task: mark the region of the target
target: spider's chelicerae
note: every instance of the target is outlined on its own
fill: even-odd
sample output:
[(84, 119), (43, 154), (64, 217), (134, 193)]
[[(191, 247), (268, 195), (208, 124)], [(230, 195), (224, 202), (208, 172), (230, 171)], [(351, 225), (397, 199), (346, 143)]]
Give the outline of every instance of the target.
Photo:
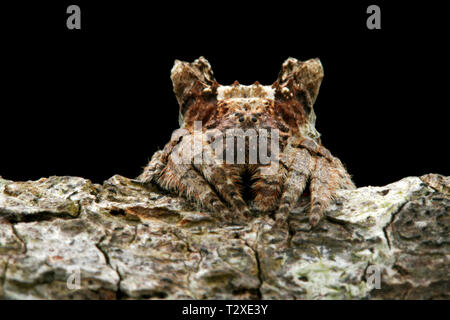
[[(270, 86), (263, 86), (256, 82), (248, 87), (236, 82), (230, 86), (223, 86), (217, 83), (207, 60), (201, 57), (192, 63), (175, 61), (171, 74), (175, 94), (180, 106), (179, 120), (180, 126), (163, 150), (157, 151), (138, 179), (145, 183), (154, 183), (164, 189), (191, 199), (208, 210), (221, 214), (229, 220), (240, 220), (250, 215), (249, 204), (255, 212), (275, 212), (276, 225), (285, 225), (290, 211), (308, 186), (310, 193), (310, 206), (309, 219), (312, 226), (316, 226), (337, 190), (355, 188), (354, 184), (341, 162), (322, 146), (319, 133), (315, 130), (315, 116), (313, 108), (323, 76), (323, 68), (318, 58), (303, 62), (291, 57), (284, 62), (277, 80)], [(266, 138), (270, 160), (262, 162), (262, 158), (252, 159), (249, 155), (256, 147), (250, 143), (252, 132), (259, 138), (264, 129), (267, 133)], [(244, 144), (234, 143), (239, 134), (229, 140), (229, 132), (243, 133)], [(222, 134), (225, 148), (217, 148), (217, 133)], [(240, 152), (244, 152), (244, 161), (237, 161)], [(277, 143), (275, 150), (272, 141)], [(216, 134), (211, 138), (211, 131)], [(233, 155), (227, 158), (229, 152)]]

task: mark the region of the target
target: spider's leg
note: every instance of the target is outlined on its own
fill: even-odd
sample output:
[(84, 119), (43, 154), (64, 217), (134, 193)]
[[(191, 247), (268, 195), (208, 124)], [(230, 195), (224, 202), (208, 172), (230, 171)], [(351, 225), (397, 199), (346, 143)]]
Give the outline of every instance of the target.
[(144, 183), (148, 183), (155, 182), (155, 178), (159, 176), (166, 165), (166, 164), (163, 158), (164, 158), (164, 154), (163, 150), (162, 150), (155, 152), (155, 153), (152, 157), (151, 161), (148, 164), (144, 169), (142, 173), (136, 180), (140, 181)]
[(229, 217), (230, 213), (221, 200), (203, 177), (196, 170), (192, 164), (193, 155), (191, 151), (192, 141), (192, 136), (188, 135), (180, 139), (173, 139), (166, 145), (164, 149), (155, 153), (147, 167), (138, 179), (146, 183), (153, 182), (157, 184), (162, 188), (184, 196), (189, 199), (194, 200), (202, 206), (214, 212), (220, 213)]
[(256, 195), (255, 198), (255, 203), (258, 210), (263, 212), (272, 211), (277, 209), (283, 185), (287, 175), (287, 169), (280, 164), (277, 171), (270, 174), (263, 174), (260, 170), (268, 167), (268, 165), (264, 166), (259, 166), (257, 171), (253, 177), (251, 178), (257, 181), (251, 186)]
[(355, 187), (349, 175), (344, 168), (342, 164), (338, 159), (333, 157), (331, 161), (329, 159), (322, 157), (317, 157), (315, 168), (312, 174), (310, 186), (311, 196), (311, 205), (309, 217), (310, 223), (313, 227), (317, 225), (322, 217), (325, 210), (330, 204), (334, 197), (337, 189), (353, 189)]
[(167, 165), (158, 179), (157, 182), (161, 187), (167, 190), (173, 191), (184, 196), (189, 199), (197, 202), (202, 206), (213, 212), (219, 213), (229, 218), (231, 218), (229, 211), (205, 179), (196, 170), (191, 164), (182, 164), (174, 162), (170, 156)]
[(178, 145), (182, 139), (185, 134), (181, 132), (177, 133), (174, 133), (170, 141), (165, 145), (164, 149), (159, 151), (155, 152), (147, 166), (144, 168), (143, 172), (136, 180), (146, 183), (156, 182), (157, 178), (161, 175), (168, 162), (168, 158), (173, 151)]
[(218, 158), (214, 155), (212, 148), (207, 144), (203, 146), (203, 157), (200, 163), (194, 163), (194, 166), (201, 174), (223, 200), (240, 213), (247, 217), (250, 216), (250, 212), (245, 202), (242, 197), (239, 186), (236, 183), (238, 179), (238, 175), (233, 170), (232, 166), (229, 166), (224, 163), (220, 162)]
[(331, 165), (329, 161), (322, 157), (317, 157), (315, 168), (312, 174), (310, 185), (311, 199), (311, 204), (309, 216), (310, 223), (313, 227), (317, 225), (322, 217), (324, 211), (328, 206), (332, 200), (334, 191), (339, 188), (339, 182), (336, 178), (336, 175), (331, 172)]
[(295, 143), (297, 147), (301, 147), (305, 148), (311, 152), (312, 154), (316, 154), (324, 157), (330, 160), (330, 162), (334, 158), (331, 154), (329, 150), (324, 147), (313, 140), (311, 139), (302, 137), (300, 140)]
[(288, 165), (288, 175), (285, 184), (284, 191), (281, 198), (280, 207), (276, 216), (276, 224), (279, 226), (285, 225), (290, 211), (304, 191), (309, 177), (311, 173), (311, 169), (313, 165), (313, 159), (308, 150), (302, 148), (300, 149), (295, 149), (292, 161)]

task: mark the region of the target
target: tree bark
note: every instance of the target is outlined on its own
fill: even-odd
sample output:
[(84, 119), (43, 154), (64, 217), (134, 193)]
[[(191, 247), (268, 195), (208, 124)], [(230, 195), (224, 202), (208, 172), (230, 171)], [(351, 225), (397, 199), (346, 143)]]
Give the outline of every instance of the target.
[(127, 178), (114, 176), (101, 185), (76, 177), (53, 177), (27, 182), (16, 182), (0, 179), (0, 298), (7, 299), (449, 299), (449, 177), (431, 174), (421, 177), (409, 177), (383, 187), (365, 187), (354, 190), (340, 191), (336, 201), (317, 228), (311, 229), (307, 217), (307, 199), (301, 199), (291, 214), (288, 230), (274, 229), (272, 215), (257, 215), (241, 225), (227, 225), (217, 216), (194, 209), (187, 201), (162, 192), (155, 187), (147, 188)]

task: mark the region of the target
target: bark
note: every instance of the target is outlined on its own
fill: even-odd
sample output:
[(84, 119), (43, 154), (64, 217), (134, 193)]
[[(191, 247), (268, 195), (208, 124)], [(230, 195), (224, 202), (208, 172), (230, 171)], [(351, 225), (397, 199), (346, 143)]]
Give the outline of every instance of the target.
[(219, 217), (193, 209), (187, 201), (162, 192), (155, 187), (147, 188), (127, 178), (114, 176), (101, 185), (76, 177), (53, 177), (27, 182), (16, 182), (0, 179), (0, 298), (7, 299), (296, 299), (449, 299), (449, 177), (427, 175), (422, 177), (409, 177), (383, 187), (365, 187), (354, 190), (342, 191), (317, 228), (312, 230), (307, 219), (307, 199), (301, 199), (291, 214), (288, 230), (273, 229), (273, 216), (260, 214), (241, 225), (227, 225)]

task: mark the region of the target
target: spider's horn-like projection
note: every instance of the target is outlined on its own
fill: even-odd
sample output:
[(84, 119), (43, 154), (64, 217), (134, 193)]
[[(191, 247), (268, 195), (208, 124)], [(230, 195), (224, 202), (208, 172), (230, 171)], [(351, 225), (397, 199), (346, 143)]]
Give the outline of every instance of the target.
[(217, 92), (216, 90), (219, 85), (214, 78), (213, 72), (209, 63), (203, 56), (190, 63), (176, 60), (171, 71), (171, 78), (175, 94), (180, 107), (179, 118), (180, 126), (185, 125), (185, 118), (187, 111), (195, 104), (199, 104), (199, 99), (210, 103), (215, 99)]
[(288, 58), (283, 64), (277, 80), (273, 85), (275, 92), (276, 105), (280, 106), (280, 112), (289, 123), (289, 118), (293, 118), (291, 123), (295, 122), (296, 124), (304, 133), (313, 138), (317, 138), (321, 135), (315, 129), (315, 123), (316, 117), (313, 109), (313, 105), (316, 100), (323, 77), (323, 68), (319, 59), (311, 59), (303, 62), (293, 58)]
[(293, 58), (289, 58), (282, 64), (282, 68), (279, 74), (277, 81), (281, 89), (284, 87), (288, 87), (288, 89), (297, 89), (294, 91), (300, 91), (305, 90), (308, 94), (313, 104), (317, 97), (324, 74), (322, 64), (318, 58), (308, 60), (303, 62)]

